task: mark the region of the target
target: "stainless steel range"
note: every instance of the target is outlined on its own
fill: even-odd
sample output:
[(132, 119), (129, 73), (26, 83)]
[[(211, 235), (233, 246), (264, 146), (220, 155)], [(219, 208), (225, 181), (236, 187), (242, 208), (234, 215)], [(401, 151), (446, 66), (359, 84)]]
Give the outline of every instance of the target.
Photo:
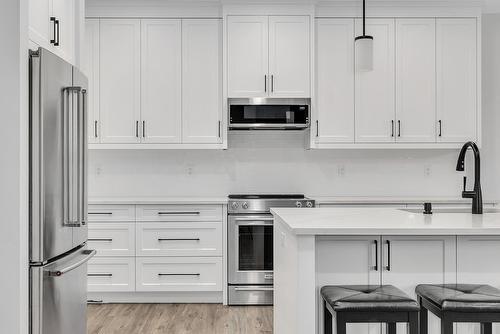
[(228, 301), (229, 305), (272, 305), (273, 301), (273, 217), (270, 212), (270, 208), (283, 207), (311, 208), (315, 206), (315, 202), (299, 194), (278, 195), (268, 194), (264, 195), (230, 195), (228, 205)]

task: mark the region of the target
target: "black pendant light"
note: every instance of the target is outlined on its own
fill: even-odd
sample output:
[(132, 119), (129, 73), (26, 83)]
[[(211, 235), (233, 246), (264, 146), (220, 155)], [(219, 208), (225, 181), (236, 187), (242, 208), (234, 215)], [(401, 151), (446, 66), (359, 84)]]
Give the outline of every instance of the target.
[(356, 51), (356, 69), (359, 71), (369, 71), (373, 70), (373, 36), (366, 35), (366, 0), (363, 0), (363, 23), (362, 21), (363, 29), (363, 35), (355, 37)]

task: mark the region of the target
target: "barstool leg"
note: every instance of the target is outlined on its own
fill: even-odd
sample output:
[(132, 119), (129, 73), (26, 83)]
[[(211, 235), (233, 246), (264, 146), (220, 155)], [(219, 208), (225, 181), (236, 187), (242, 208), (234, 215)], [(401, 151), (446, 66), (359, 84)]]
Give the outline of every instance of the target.
[(336, 334), (346, 334), (346, 322), (343, 318), (338, 312), (336, 315)]
[(420, 334), (428, 334), (428, 310), (423, 306), (422, 299), (421, 297), (417, 298), (421, 308), (420, 310), (419, 317), (419, 326)]
[(481, 323), (481, 334), (492, 334), (492, 323)]
[(332, 321), (332, 316), (326, 305), (326, 301), (324, 304), (324, 334), (333, 334)]
[(387, 323), (386, 326), (386, 330), (387, 334), (396, 334), (396, 323)]
[(409, 315), (409, 334), (419, 334), (419, 321), (418, 312), (410, 312)]
[(453, 322), (445, 320), (444, 316), (442, 319), (441, 317), (441, 334), (453, 334)]

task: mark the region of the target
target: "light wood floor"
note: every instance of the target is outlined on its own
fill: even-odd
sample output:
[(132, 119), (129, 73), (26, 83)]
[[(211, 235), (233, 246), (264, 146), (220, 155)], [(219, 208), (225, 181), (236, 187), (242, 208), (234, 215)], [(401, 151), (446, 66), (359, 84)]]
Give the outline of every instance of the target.
[(249, 306), (243, 307), (233, 306), (229, 307), (218, 304), (105, 304), (97, 305), (88, 305), (88, 334), (190, 334), (267, 334), (272, 333), (272, 307), (260, 307)]

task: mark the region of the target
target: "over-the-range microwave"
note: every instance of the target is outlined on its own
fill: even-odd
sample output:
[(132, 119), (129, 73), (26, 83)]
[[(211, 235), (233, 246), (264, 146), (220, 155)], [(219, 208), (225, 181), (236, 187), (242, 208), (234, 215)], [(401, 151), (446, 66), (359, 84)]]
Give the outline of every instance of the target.
[(301, 130), (309, 127), (310, 119), (310, 99), (294, 99), (260, 98), (247, 98), (243, 99), (229, 99), (229, 130)]

